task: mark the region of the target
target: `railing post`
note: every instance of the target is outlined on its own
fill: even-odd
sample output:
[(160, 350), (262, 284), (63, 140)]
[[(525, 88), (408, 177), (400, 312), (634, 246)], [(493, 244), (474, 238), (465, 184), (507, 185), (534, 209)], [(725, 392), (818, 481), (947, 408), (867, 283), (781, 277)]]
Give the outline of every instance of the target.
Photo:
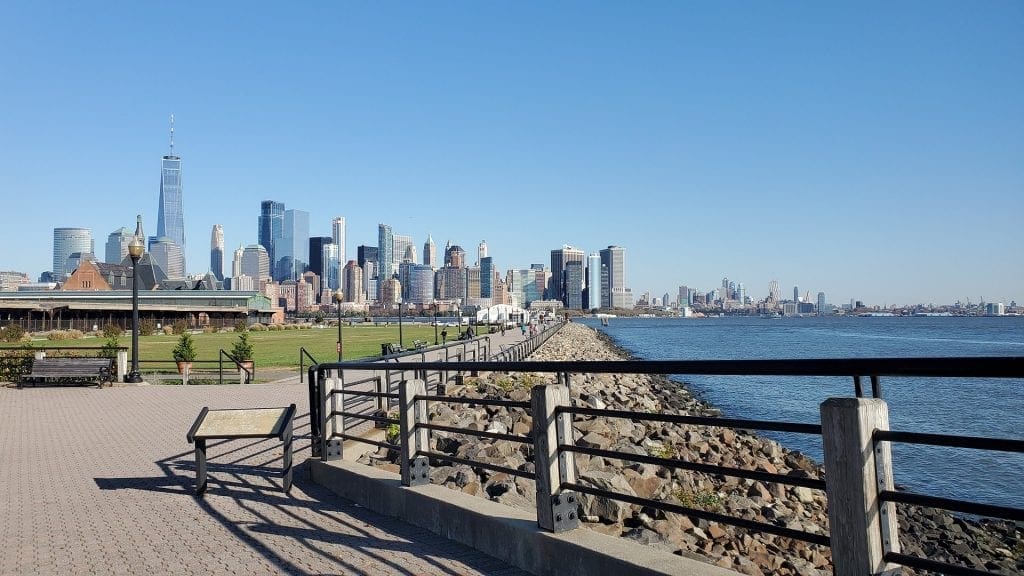
[(425, 400), (416, 400), (416, 396), (422, 396), (426, 394), (425, 384), (421, 379), (402, 380), (399, 387), (399, 409), (401, 453), (400, 463), (401, 467), (401, 482), (403, 486), (413, 486), (430, 483), (428, 457), (416, 455), (421, 451), (427, 451), (429, 447), (428, 430), (417, 425), (428, 420), (427, 405)]
[(128, 362), (127, 360), (128, 356), (127, 350), (118, 350), (116, 354), (117, 378), (118, 382), (123, 381), (127, 374)]
[(539, 528), (557, 533), (578, 527), (578, 503), (575, 493), (561, 490), (562, 483), (576, 483), (576, 466), (573, 452), (558, 451), (559, 444), (574, 444), (570, 415), (556, 412), (558, 407), (569, 405), (568, 389), (558, 385), (538, 385), (531, 389), (531, 406), (533, 418), (533, 430), (535, 461), (537, 514)]
[[(328, 371), (325, 385), (321, 387), (321, 400), (320, 405), (322, 426), (321, 431), (323, 440), (322, 447), (323, 461), (343, 459), (343, 439), (333, 437), (337, 429), (337, 417), (333, 414), (336, 410), (338, 395), (333, 392), (337, 390), (342, 390), (343, 386), (340, 381), (341, 375), (341, 369), (335, 371)], [(328, 396), (330, 405), (328, 407)]]
[(829, 398), (820, 406), (825, 464), (827, 475), (826, 488), (834, 576), (860, 576), (880, 574), (894, 566), (888, 565), (883, 558), (886, 552), (899, 552), (898, 529), (894, 503), (880, 501), (878, 495), (881, 490), (891, 490), (893, 486), (890, 445), (885, 442), (875, 443), (872, 438), (875, 429), (888, 430), (888, 411), (886, 403), (879, 399), (851, 398)]
[(322, 384), (314, 366), (309, 367), (308, 382), (308, 389), (310, 410), (311, 450), (311, 455), (315, 457), (322, 457), (322, 443), (321, 439), (323, 430), (321, 420), (322, 406), (319, 402), (321, 396), (320, 391)]

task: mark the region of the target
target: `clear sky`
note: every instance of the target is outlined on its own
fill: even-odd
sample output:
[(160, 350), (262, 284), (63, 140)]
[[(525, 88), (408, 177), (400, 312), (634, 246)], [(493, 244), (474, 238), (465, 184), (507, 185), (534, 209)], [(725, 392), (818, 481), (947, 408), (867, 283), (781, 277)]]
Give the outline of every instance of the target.
[(549, 262), (550, 250), (567, 243), (592, 253), (614, 243), (627, 249), (627, 281), (634, 293), (675, 294), (681, 284), (707, 291), (727, 276), (761, 299), (776, 278), (785, 294), (824, 291), (835, 304), (856, 298), (872, 304), (1024, 299), (1024, 3), (1019, 1), (953, 2), (558, 2), (74, 3), (6, 1), (0, 7), (0, 270), (26, 271), (34, 279), (51, 265), (53, 227), (91, 227), (100, 259), (107, 234), (143, 215), (147, 233), (155, 234), (160, 156), (167, 151), (168, 115), (176, 117), (176, 150), (182, 157), (188, 272), (207, 270), (211, 225), (223, 224), (228, 250), (256, 242), (260, 200), (273, 199), (310, 212), (312, 235), (329, 235), (332, 216), (348, 218), (348, 255), (360, 244), (375, 245), (380, 221), (422, 243), (430, 232), (440, 247), (449, 239), (471, 253), (485, 239), (499, 269)]

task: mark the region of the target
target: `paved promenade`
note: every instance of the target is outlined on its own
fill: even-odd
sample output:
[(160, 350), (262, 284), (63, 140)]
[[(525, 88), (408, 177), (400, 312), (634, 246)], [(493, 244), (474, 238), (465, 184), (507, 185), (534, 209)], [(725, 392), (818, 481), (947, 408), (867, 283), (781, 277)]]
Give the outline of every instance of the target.
[[(308, 389), (295, 378), (272, 384), (208, 386), (72, 387), (0, 388), (0, 574), (359, 574), (518, 575), (523, 573), (481, 553), (415, 527), (367, 511), (310, 482), (302, 463), (309, 455)], [(195, 473), (192, 448), (184, 437), (201, 408), (272, 407), (298, 404), (295, 447), (296, 475), (291, 495), (280, 492), (281, 443), (275, 440), (212, 441), (208, 447), (210, 489), (202, 500), (193, 495)]]

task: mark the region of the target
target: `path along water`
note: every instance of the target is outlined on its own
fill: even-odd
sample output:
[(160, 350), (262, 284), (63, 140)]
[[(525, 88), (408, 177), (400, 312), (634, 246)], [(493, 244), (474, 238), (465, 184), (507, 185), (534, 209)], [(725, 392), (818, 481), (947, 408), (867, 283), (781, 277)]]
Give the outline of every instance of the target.
[[(654, 360), (841, 358), (892, 357), (1024, 356), (1024, 317), (963, 318), (959, 317), (821, 317), (770, 319), (742, 317), (704, 318), (612, 319), (607, 327), (590, 318), (583, 321), (607, 333), (616, 343), (638, 358)], [(892, 429), (1016, 439), (1024, 438), (1024, 381), (997, 379), (882, 378), (883, 394), (889, 404)], [(896, 483), (929, 494), (1024, 508), (1024, 455), (896, 444), (894, 448)], [(820, 402), (829, 397), (853, 395), (852, 378), (731, 377), (678, 375), (677, 379), (686, 382), (694, 393), (718, 407), (728, 416), (798, 422), (817, 422)], [(781, 434), (772, 437), (821, 461), (820, 439)]]

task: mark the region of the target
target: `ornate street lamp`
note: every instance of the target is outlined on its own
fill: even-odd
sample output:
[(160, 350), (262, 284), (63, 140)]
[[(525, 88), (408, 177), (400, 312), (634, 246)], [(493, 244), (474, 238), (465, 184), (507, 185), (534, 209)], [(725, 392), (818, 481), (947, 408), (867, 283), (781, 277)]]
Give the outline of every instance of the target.
[(434, 346), (438, 345), (438, 330), (437, 326), (438, 304), (435, 299), (434, 303), (434, 312), (433, 319), (435, 335), (435, 339)]
[(402, 300), (399, 296), (398, 301), (398, 309), (399, 331), (399, 348), (404, 348), (402, 332), (402, 309), (403, 305)]
[(131, 369), (124, 379), (125, 383), (141, 383), (143, 380), (139, 371), (138, 362), (139, 352), (138, 347), (139, 325), (139, 279), (137, 265), (144, 252), (144, 245), (140, 237), (134, 236), (128, 246), (128, 253), (131, 259), (133, 272), (132, 285), (132, 356)]
[(340, 289), (335, 292), (333, 298), (337, 305), (338, 321), (338, 337), (337, 344), (338, 362), (342, 362), (342, 353), (343, 349), (342, 338), (342, 322), (341, 305), (344, 295)]

